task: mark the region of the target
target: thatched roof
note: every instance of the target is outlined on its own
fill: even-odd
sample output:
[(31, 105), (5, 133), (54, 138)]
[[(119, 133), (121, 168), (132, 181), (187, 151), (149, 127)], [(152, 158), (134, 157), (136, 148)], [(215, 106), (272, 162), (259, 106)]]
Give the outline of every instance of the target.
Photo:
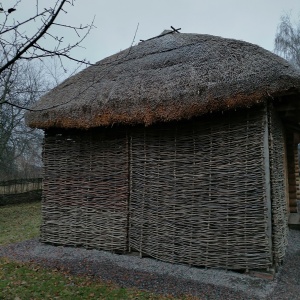
[(207, 35), (197, 34), (171, 33), (157, 38), (142, 42), (135, 46), (98, 62), (66, 80), (44, 96), (39, 101), (26, 116), (27, 124), (32, 127), (46, 128), (53, 127), (76, 128), (86, 128), (111, 125), (120, 123), (125, 124), (135, 124), (140, 123), (148, 125), (158, 121), (166, 121), (184, 119), (214, 111), (225, 110), (240, 107), (248, 107), (264, 101), (268, 98), (272, 99), (280, 95), (291, 94), (298, 94), (300, 89), (300, 73), (283, 59), (272, 53), (258, 46), (246, 42)]

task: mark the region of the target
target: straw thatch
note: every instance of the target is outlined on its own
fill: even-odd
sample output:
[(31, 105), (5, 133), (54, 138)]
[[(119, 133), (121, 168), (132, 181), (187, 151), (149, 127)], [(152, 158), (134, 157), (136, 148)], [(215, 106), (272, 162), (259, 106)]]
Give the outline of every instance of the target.
[(27, 116), (27, 123), (32, 127), (48, 128), (52, 127), (75, 128), (86, 128), (110, 125), (118, 123), (129, 124), (141, 123), (146, 125), (161, 121), (186, 119), (212, 111), (223, 110), (239, 107), (248, 107), (283, 94), (298, 94), (300, 89), (300, 74), (284, 60), (266, 50), (252, 44), (240, 41), (207, 35), (173, 33), (143, 42), (97, 63), (65, 81), (43, 97)]

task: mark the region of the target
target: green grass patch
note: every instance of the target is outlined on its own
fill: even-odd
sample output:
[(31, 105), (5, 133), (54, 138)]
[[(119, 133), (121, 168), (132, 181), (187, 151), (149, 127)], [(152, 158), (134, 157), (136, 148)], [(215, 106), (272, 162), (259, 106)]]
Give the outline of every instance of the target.
[[(0, 258), (0, 300), (18, 300), (29, 299), (34, 300), (43, 299), (75, 299), (142, 299), (176, 299), (172, 297), (165, 297), (136, 289), (127, 289), (119, 287), (113, 284), (109, 284), (86, 276), (74, 276), (61, 271), (55, 270), (44, 269), (33, 264), (16, 262)], [(14, 205), (0, 206), (0, 245), (3, 245), (33, 238), (38, 236), (41, 219), (41, 202), (30, 203)], [(195, 298), (186, 296), (180, 299), (197, 299)]]
[(21, 241), (33, 238), (39, 236), (39, 229), (41, 221), (41, 202), (34, 202), (32, 203), (27, 203), (15, 205), (0, 206), (0, 245), (4, 245), (7, 244)]
[(0, 259), (0, 299), (32, 299), (36, 300), (41, 299), (88, 299), (175, 299), (172, 297), (165, 297), (134, 289), (127, 289), (118, 287), (114, 285), (96, 281), (89, 277), (73, 276), (67, 273), (64, 273), (53, 270), (47, 270), (28, 264), (17, 263), (2, 259)]

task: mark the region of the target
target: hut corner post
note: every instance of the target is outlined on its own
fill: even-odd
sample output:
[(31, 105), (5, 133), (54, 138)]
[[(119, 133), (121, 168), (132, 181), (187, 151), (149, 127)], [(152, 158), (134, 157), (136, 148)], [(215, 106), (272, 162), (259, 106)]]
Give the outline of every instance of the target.
[(300, 183), (299, 170), (299, 149), (298, 145), (300, 142), (300, 132), (288, 129), (287, 136), (287, 155), (288, 165), (287, 169), (288, 175), (288, 187), (289, 203), (288, 202), (289, 209), (289, 216), (288, 223), (290, 228), (300, 229), (300, 212), (298, 207), (298, 203), (300, 199), (300, 191), (299, 187)]
[(297, 134), (293, 129), (289, 128), (287, 128), (286, 133), (287, 147), (288, 179), (289, 202), (289, 212), (292, 213), (296, 213), (298, 212), (297, 207), (297, 178), (299, 177), (298, 158), (298, 151), (297, 146), (299, 142), (297, 138)]
[(132, 192), (132, 179), (131, 181), (132, 175), (132, 161), (131, 163), (132, 157), (132, 137), (127, 130), (126, 135), (127, 146), (128, 156), (128, 190), (127, 209), (127, 249), (129, 253), (132, 251), (130, 243), (130, 217), (131, 219), (130, 212), (130, 204)]
[[(263, 142), (264, 160), (265, 185), (265, 191), (266, 195), (265, 195), (267, 214), (267, 226), (266, 231), (267, 237), (269, 241), (269, 249), (271, 264), (274, 265), (273, 258), (273, 252), (272, 229), (272, 209), (271, 188), (270, 155), (270, 149), (273, 145), (269, 145), (273, 142), (270, 138), (270, 110), (268, 105), (265, 106), (264, 129), (264, 138)], [(266, 271), (270, 271), (269, 269)]]

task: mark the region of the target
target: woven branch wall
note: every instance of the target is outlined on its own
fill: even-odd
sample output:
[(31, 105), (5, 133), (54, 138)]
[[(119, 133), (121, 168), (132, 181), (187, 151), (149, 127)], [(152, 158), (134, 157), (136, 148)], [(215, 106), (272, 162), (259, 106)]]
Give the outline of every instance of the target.
[(41, 241), (66, 245), (80, 245), (87, 247), (109, 250), (127, 250), (128, 186), (128, 151), (126, 134), (110, 129), (111, 130), (69, 131), (46, 131), (44, 149), (44, 176), (41, 236)]
[(272, 222), (273, 244), (273, 252), (275, 265), (278, 265), (282, 260), (284, 256), (287, 243), (288, 225), (288, 214), (287, 210), (288, 206), (287, 197), (286, 181), (287, 171), (285, 171), (285, 164), (287, 164), (285, 157), (284, 131), (283, 126), (276, 112), (271, 107), (269, 111), (270, 145), (270, 159), (271, 185), (272, 207)]
[[(44, 149), (44, 176), (41, 241), (57, 244), (81, 246), (88, 248), (125, 251), (129, 248), (158, 259), (175, 263), (186, 263), (192, 265), (233, 269), (246, 269), (267, 268), (282, 261), (285, 249), (287, 229), (284, 166), (284, 144), (282, 124), (273, 110), (257, 109), (236, 113), (227, 113), (219, 117), (144, 127), (133, 127), (114, 130), (110, 128), (85, 131), (75, 130), (46, 130)], [(270, 166), (272, 213), (268, 208), (268, 198), (266, 184), (266, 165), (265, 152), (267, 146), (270, 157)]]
[(130, 247), (155, 258), (174, 263), (185, 263), (198, 266), (219, 267), (231, 269), (244, 269), (267, 268), (272, 265), (271, 239), (267, 235), (267, 225), (271, 217), (268, 213), (265, 180), (264, 141), (265, 126), (267, 119), (263, 110), (256, 109), (249, 112), (228, 114), (207, 122), (193, 121), (143, 128), (132, 134), (131, 151), (130, 218), (129, 243)]

